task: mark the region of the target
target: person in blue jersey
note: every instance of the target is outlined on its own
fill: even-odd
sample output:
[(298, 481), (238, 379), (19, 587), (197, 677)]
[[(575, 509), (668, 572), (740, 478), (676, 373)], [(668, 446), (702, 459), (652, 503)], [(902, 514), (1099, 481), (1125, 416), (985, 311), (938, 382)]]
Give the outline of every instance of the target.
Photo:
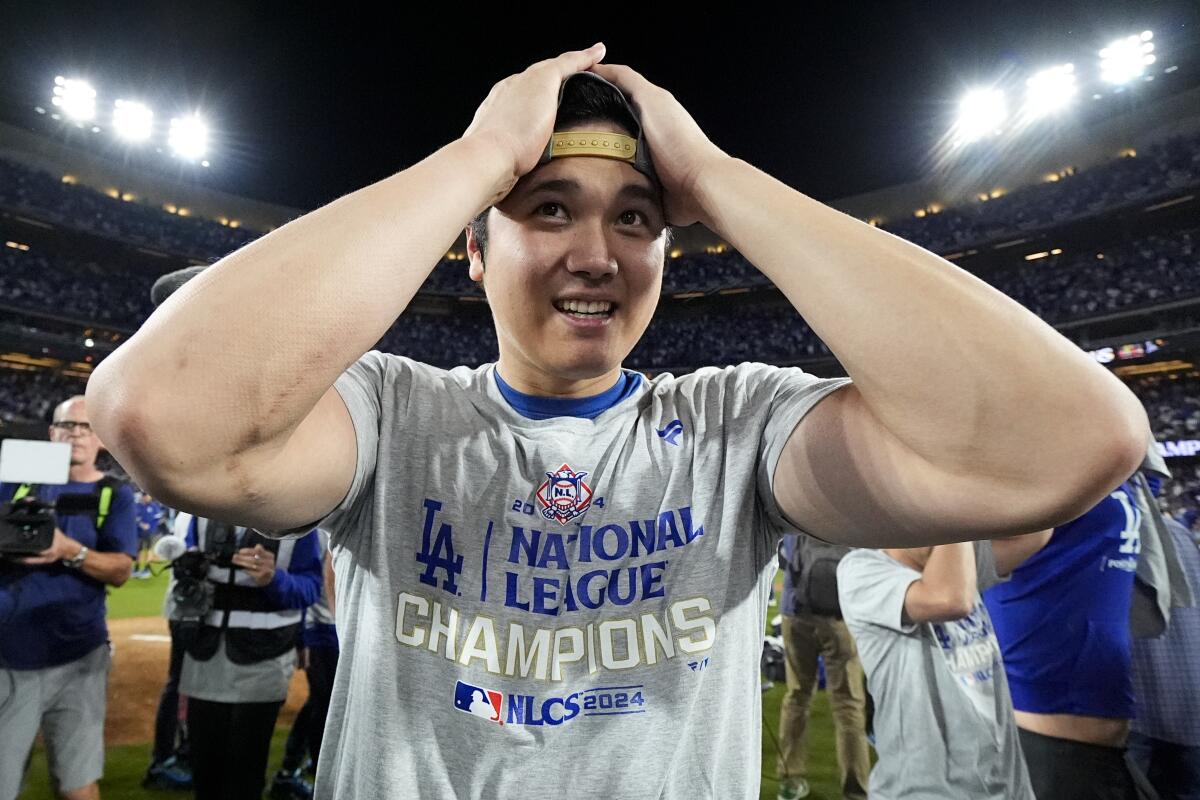
[(147, 492), (138, 492), (136, 508), (138, 543), (138, 552), (133, 577), (143, 579), (151, 578), (150, 565), (151, 548), (157, 535), (161, 533), (167, 515), (166, 508), (155, 500)]
[(194, 516), (187, 527), (186, 544), (208, 555), (207, 579), (213, 590), (211, 606), (201, 619), (186, 619), (178, 605), (174, 613), (185, 625), (174, 634), (184, 651), (178, 692), (188, 697), (188, 729), (194, 793), (197, 800), (253, 800), (262, 797), (271, 736), (297, 662), (295, 645), (300, 634), (303, 610), (318, 599), (324, 579), (317, 530), (287, 541), (269, 539), (254, 530)]
[(328, 533), (319, 529), (322, 558), (325, 570), (325, 578), (320, 599), (306, 610), (300, 645), (300, 666), (305, 670), (309, 688), (308, 698), (296, 717), (286, 743), (283, 761), (272, 782), (269, 795), (272, 800), (303, 800), (312, 795), (312, 788), (302, 773), (315, 773), (324, 732), (338, 659), (339, 648), (335, 620), (333, 594), (334, 582), (331, 557), (328, 551)]
[[(290, 223), (211, 266), (162, 304), (135, 335), (101, 363), (89, 383), (106, 441), (139, 482), (168, 505), (286, 535), (318, 525), (330, 532), (337, 576), (340, 655), (315, 789), (317, 797), (521, 797), (545, 787), (573, 796), (746, 799), (759, 796), (761, 709), (758, 663), (777, 542), (785, 532), (802, 531), (838, 544), (907, 547), (1041, 530), (1079, 515), (1137, 467), (1150, 437), (1142, 405), (1117, 379), (1017, 303), (935, 255), (815, 201), (716, 147), (675, 97), (626, 66), (604, 64), (601, 44), (545, 60), (494, 85), (462, 136), (417, 164)], [(822, 380), (797, 369), (750, 363), (648, 378), (622, 365), (648, 327), (660, 297), (670, 230), (700, 221), (770, 278), (846, 367), (851, 380)], [(444, 369), (372, 350), (464, 230), (470, 275), (486, 292), (500, 351), (496, 363)]]
[(56, 407), (50, 429), (50, 440), (71, 444), (68, 484), (25, 486), (0, 482), (0, 500), (8, 501), (18, 494), (35, 494), (42, 502), (52, 502), (61, 494), (97, 494), (96, 514), (57, 515), (52, 546), (36, 556), (20, 559), (0, 559), (0, 800), (13, 800), (19, 793), (31, 747), (39, 730), (45, 739), (52, 782), (60, 797), (74, 800), (98, 798), (104, 762), (103, 734), (110, 663), (105, 599), (106, 587), (123, 585), (131, 575), (136, 546), (133, 493), (128, 485), (105, 475), (95, 465), (102, 444), (90, 425), (86, 400), (78, 395)]
[(1140, 547), (1141, 513), (1133, 484), (1127, 480), (1079, 518), (1054, 528), (1048, 545), (1013, 572), (1010, 581), (991, 588), (984, 594), (1002, 649), (1022, 745), (1036, 794), (1040, 800), (1129, 800), (1138, 796), (1135, 778), (1126, 764), (1125, 751), (1136, 702), (1132, 682), (1130, 610)]

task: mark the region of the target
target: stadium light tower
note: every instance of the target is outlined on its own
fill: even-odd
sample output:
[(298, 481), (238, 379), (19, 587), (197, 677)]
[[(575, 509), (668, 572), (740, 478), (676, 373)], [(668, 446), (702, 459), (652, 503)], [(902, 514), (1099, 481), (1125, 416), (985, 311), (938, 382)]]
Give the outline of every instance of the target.
[(1101, 59), (1101, 79), (1116, 85), (1123, 85), (1141, 76), (1145, 72), (1145, 67), (1155, 62), (1153, 33), (1148, 30), (1138, 35), (1133, 35), (1114, 41), (1099, 52)]
[(958, 118), (955, 127), (955, 138), (959, 144), (970, 143), (997, 132), (1007, 117), (1007, 107), (1004, 92), (998, 89), (977, 89), (967, 93), (960, 102)]
[(119, 137), (131, 142), (139, 142), (147, 140), (151, 136), (153, 127), (153, 112), (143, 104), (132, 101), (117, 99), (114, 106), (112, 119), (114, 130)]
[(79, 79), (69, 79), (62, 76), (56, 76), (51, 102), (54, 106), (59, 107), (70, 120), (80, 123), (92, 120), (95, 115), (95, 102), (96, 92), (87, 82)]
[(1039, 71), (1026, 81), (1025, 113), (1032, 118), (1037, 118), (1063, 111), (1073, 102), (1077, 89), (1073, 64), (1068, 63)]
[(208, 127), (199, 116), (194, 114), (184, 117), (173, 118), (170, 123), (168, 142), (174, 153), (178, 156), (188, 160), (195, 161), (205, 155), (207, 149)]

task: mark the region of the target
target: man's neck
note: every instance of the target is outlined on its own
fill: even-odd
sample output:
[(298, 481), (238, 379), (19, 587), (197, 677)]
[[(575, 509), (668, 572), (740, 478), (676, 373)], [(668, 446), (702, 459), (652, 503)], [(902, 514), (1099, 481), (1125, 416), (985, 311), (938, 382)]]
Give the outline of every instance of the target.
[(502, 356), (497, 365), (497, 370), (507, 385), (518, 392), (528, 395), (553, 398), (573, 398), (592, 397), (614, 387), (621, 376), (621, 370), (619, 366), (599, 376), (580, 379), (574, 379), (558, 376), (507, 361)]
[(73, 482), (95, 482), (105, 475), (103, 472), (97, 469), (94, 463), (89, 464), (72, 464), (69, 471), (69, 480)]

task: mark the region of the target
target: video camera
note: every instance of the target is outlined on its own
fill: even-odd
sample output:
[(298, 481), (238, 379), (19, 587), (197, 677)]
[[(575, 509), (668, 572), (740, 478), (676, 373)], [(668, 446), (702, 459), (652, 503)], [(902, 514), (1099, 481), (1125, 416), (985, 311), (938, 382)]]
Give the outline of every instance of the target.
[[(43, 502), (33, 490), (24, 496), (0, 505), (0, 554), (19, 556), (35, 555), (49, 548), (53, 542), (56, 515), (95, 515), (99, 508), (99, 497), (94, 494), (61, 494), (52, 502)], [(67, 443), (9, 439), (0, 443), (0, 481), (25, 485), (62, 485), (68, 482), (71, 446)]]
[(209, 567), (216, 564), (215, 560), (202, 550), (187, 547), (181, 539), (173, 536), (167, 536), (160, 539), (154, 546), (155, 555), (169, 562), (176, 580), (170, 594), (175, 607), (174, 617), (180, 620), (202, 620), (212, 608), (215, 587), (208, 577)]
[(207, 577), (210, 558), (200, 550), (193, 549), (186, 552), (171, 564), (176, 580), (172, 593), (177, 616), (183, 619), (203, 619), (212, 608), (215, 586)]

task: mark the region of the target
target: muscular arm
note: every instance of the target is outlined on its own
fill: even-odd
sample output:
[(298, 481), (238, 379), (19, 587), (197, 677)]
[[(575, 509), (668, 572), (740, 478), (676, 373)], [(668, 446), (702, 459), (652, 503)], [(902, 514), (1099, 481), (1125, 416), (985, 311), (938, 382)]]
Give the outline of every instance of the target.
[[(418, 164), (296, 220), (223, 259), (169, 298), (131, 339), (102, 363), (88, 384), (88, 407), (95, 427), (121, 464), (158, 498), (197, 514), (268, 528), (286, 528), (312, 521), (340, 502), (354, 473), (355, 441), (349, 415), (331, 384), (384, 334), (473, 215), (494, 201), (511, 179), (494, 150), (464, 139), (447, 146)], [(303, 471), (289, 466), (299, 458), (308, 464)], [(281, 475), (292, 485), (280, 491)]]
[(960, 619), (970, 614), (974, 606), (977, 586), (977, 571), (973, 543), (965, 542), (934, 547), (920, 579), (911, 583), (905, 597), (903, 617), (905, 623), (939, 622)]
[(839, 359), (855, 382), (819, 403), (795, 429), (774, 474), (777, 504), (801, 529), (828, 540), (869, 547), (902, 547), (1012, 535), (1062, 524), (1089, 509), (1138, 467), (1151, 437), (1142, 405), (1118, 380), (1019, 304), (938, 256), (811, 199), (714, 146), (675, 98), (626, 66), (601, 64), (591, 68), (629, 93), (639, 107), (673, 223), (701, 222), (731, 243), (774, 282)]
[(862, 546), (906, 546), (1008, 535), (1060, 524), (1085, 512), (1138, 467), (1149, 440), (1149, 427), (1140, 403), (1118, 380), (1030, 312), (985, 283), (930, 252), (812, 200), (740, 160), (718, 158), (697, 180), (706, 223), (723, 235), (774, 282), (837, 356), (855, 382), (819, 404), (795, 431), (776, 470), (776, 497), (789, 516), (814, 535)]

